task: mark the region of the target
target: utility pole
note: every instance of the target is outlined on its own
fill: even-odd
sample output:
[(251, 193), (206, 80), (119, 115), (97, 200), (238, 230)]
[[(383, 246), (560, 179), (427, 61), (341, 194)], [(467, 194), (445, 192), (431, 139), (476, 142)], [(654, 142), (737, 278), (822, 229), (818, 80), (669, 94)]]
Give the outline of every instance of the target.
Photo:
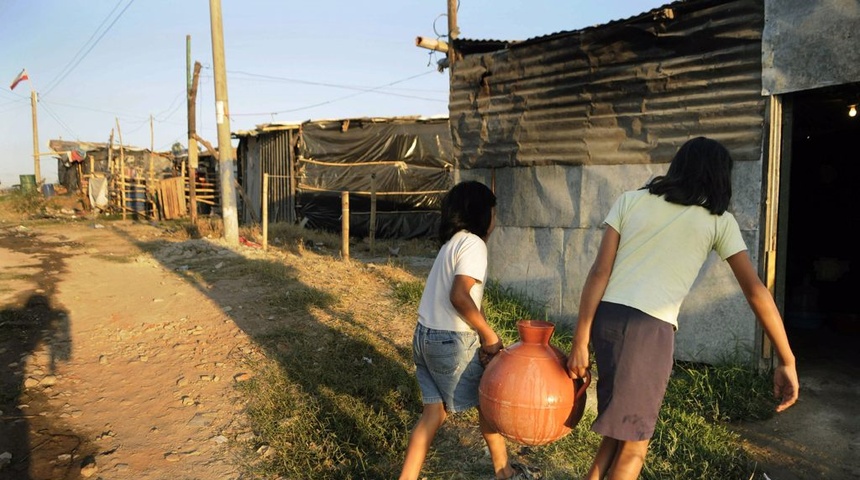
[(191, 36), (186, 34), (187, 91), (188, 155), (189, 206), (191, 223), (196, 227), (197, 217), (196, 186), (196, 173), (198, 166), (198, 149), (195, 135), (196, 133), (196, 80), (200, 67), (199, 61), (195, 66), (194, 82), (192, 79), (191, 66)]
[(447, 7), (448, 31), (448, 48), (449, 68), (456, 61), (457, 53), (454, 47), (454, 41), (459, 35), (459, 28), (457, 22), (457, 11), (459, 0), (447, 0)]
[[(447, 0), (448, 36), (448, 49), (447, 53), (449, 72), (449, 86), (453, 81), (453, 69), (458, 56), (455, 46), (455, 40), (459, 35), (459, 29), (457, 19), (457, 11), (460, 0)], [(455, 184), (460, 183), (460, 177), (459, 158), (455, 156), (454, 159), (453, 180)]]
[(37, 93), (31, 86), (31, 103), (32, 115), (33, 145), (34, 167), (34, 173), (37, 189), (41, 183), (40, 164), (39, 142), (38, 137), (37, 105)]
[(220, 0), (210, 0), (210, 13), (216, 109), (216, 120), (218, 132), (218, 144), (220, 175), (220, 184), (222, 217), (224, 228), (224, 236), (228, 245), (238, 245), (238, 225), (235, 182), (233, 167), (234, 162), (229, 119), (229, 109), (227, 97), (226, 67), (225, 62), (222, 17)]

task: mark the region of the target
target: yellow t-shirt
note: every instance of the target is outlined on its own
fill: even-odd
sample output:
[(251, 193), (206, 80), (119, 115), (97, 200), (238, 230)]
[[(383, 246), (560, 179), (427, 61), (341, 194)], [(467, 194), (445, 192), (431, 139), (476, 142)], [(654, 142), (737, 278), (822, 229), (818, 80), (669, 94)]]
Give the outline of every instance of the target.
[(618, 198), (604, 222), (620, 233), (620, 242), (610, 279), (603, 297), (604, 301), (630, 306), (678, 327), (677, 319), (680, 308), (710, 251), (716, 251), (722, 260), (746, 249), (737, 221), (730, 212), (715, 216), (702, 206), (684, 206), (665, 201), (663, 197), (650, 194), (647, 190), (627, 191)]

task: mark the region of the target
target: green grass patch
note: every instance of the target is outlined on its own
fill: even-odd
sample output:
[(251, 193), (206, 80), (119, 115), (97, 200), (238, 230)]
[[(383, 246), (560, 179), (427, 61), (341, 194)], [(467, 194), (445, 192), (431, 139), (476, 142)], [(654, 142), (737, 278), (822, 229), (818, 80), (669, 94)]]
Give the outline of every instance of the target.
[[(269, 351), (269, 362), (253, 380), (239, 384), (249, 401), (248, 411), (259, 438), (248, 449), (247, 467), (254, 478), (326, 479), (391, 479), (398, 475), (410, 431), (420, 412), (420, 396), (406, 345), (392, 351), (377, 334), (354, 327), (357, 320), (345, 317), (338, 328), (315, 323), (305, 324), (257, 338)], [(743, 479), (757, 478), (755, 468), (737, 435), (728, 430), (727, 421), (767, 418), (774, 405), (769, 396), (769, 377), (749, 367), (729, 363), (716, 366), (677, 363), (641, 478), (646, 480)], [(436, 437), (421, 475), (428, 478), (488, 479), (489, 460), (477, 428), (477, 414), (473, 411), (451, 417)], [(541, 468), (546, 480), (578, 478), (586, 473), (601, 438), (589, 430), (596, 413), (587, 410), (582, 421), (570, 434), (549, 445), (528, 448), (509, 443), (510, 452)], [(545, 310), (541, 304), (491, 282), (485, 291), (484, 312), (507, 346), (517, 341), (516, 322), (521, 319), (543, 319)], [(291, 283), (289, 293), (271, 300), (287, 309), (327, 308), (335, 299), (322, 292)], [(393, 282), (393, 294), (403, 309), (417, 309), (425, 282)], [(569, 351), (571, 331), (556, 332), (552, 339), (563, 352)], [(275, 269), (263, 274), (273, 281), (291, 273)], [(269, 454), (259, 455), (260, 447), (268, 449)]]

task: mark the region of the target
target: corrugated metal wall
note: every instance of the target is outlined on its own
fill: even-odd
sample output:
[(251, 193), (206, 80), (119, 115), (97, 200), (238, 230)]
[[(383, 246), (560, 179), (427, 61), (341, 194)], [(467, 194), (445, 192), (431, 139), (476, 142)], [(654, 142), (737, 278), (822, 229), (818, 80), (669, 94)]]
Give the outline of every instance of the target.
[(763, 2), (759, 0), (678, 2), (633, 18), (598, 27), (533, 39), (492, 54), (468, 55), (468, 41), (462, 45), (466, 57), (454, 63), (451, 80), (450, 118), (461, 169), (556, 164), (572, 165), (661, 163), (670, 161), (677, 148), (689, 137), (703, 135), (723, 141), (739, 162), (760, 160), (766, 99), (761, 96), (761, 34), (763, 26)]
[[(763, 0), (694, 0), (674, 3), (632, 18), (576, 32), (566, 32), (529, 40), (494, 53), (467, 54), (470, 46), (485, 48), (488, 42), (461, 41), (465, 57), (453, 63), (450, 115), (453, 138), (462, 179), (476, 179), (494, 187), (498, 197), (496, 229), (489, 240), (489, 277), (545, 306), (545, 315), (562, 326), (576, 319), (582, 287), (603, 235), (602, 221), (620, 193), (642, 187), (653, 176), (663, 174), (678, 147), (692, 136), (707, 136), (724, 142), (737, 161), (733, 173), (734, 196), (730, 208), (737, 218), (754, 263), (760, 261), (766, 100), (761, 91), (761, 35), (763, 23)], [(760, 353), (756, 338), (756, 322), (726, 263), (713, 255), (705, 265), (682, 308), (675, 353), (677, 359), (710, 362)]]
[(295, 206), (295, 186), (293, 172), (293, 160), (290, 147), (293, 133), (288, 128), (279, 130), (265, 131), (255, 135), (240, 135), (239, 152), (239, 159), (243, 175), (241, 182), (244, 193), (242, 197), (242, 221), (257, 223), (262, 222), (263, 174), (269, 174), (268, 193), (268, 219), (269, 223), (282, 222), (294, 223), (296, 219)]
[(295, 207), (295, 196), (293, 172), (293, 159), (291, 153), (291, 131), (283, 130), (260, 135), (260, 155), (263, 172), (269, 174), (268, 197), (268, 213), (270, 222), (287, 222), (292, 223), (296, 222)]

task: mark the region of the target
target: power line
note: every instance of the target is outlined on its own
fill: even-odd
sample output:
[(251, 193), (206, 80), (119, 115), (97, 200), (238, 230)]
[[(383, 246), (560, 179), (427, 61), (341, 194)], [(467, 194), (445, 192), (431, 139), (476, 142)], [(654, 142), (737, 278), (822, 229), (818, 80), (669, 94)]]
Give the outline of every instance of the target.
[[(377, 91), (379, 90), (399, 83), (405, 82), (432, 73), (437, 73), (434, 71), (429, 71), (392, 82), (372, 88), (364, 89), (358, 92), (348, 95), (317, 103), (301, 107), (290, 109), (270, 112), (250, 113), (232, 113), (231, 116), (251, 116), (274, 115), (293, 112), (317, 107), (333, 103), (367, 93), (386, 93)], [(424, 99), (428, 100), (432, 99)]]
[(81, 48), (78, 52), (62, 70), (55, 79), (48, 83), (49, 85), (42, 95), (47, 95), (67, 77), (81, 62), (92, 50), (125, 12), (135, 0), (130, 0), (108, 26), (89, 47), (81, 56), (81, 52), (95, 35), (102, 26), (119, 6), (121, 1), (117, 4), (111, 12), (103, 21)]
[(44, 111), (47, 113), (62, 127), (74, 138), (79, 140), (79, 136), (61, 119), (59, 117), (53, 110), (49, 108), (47, 104), (40, 102), (41, 106), (42, 106)]

